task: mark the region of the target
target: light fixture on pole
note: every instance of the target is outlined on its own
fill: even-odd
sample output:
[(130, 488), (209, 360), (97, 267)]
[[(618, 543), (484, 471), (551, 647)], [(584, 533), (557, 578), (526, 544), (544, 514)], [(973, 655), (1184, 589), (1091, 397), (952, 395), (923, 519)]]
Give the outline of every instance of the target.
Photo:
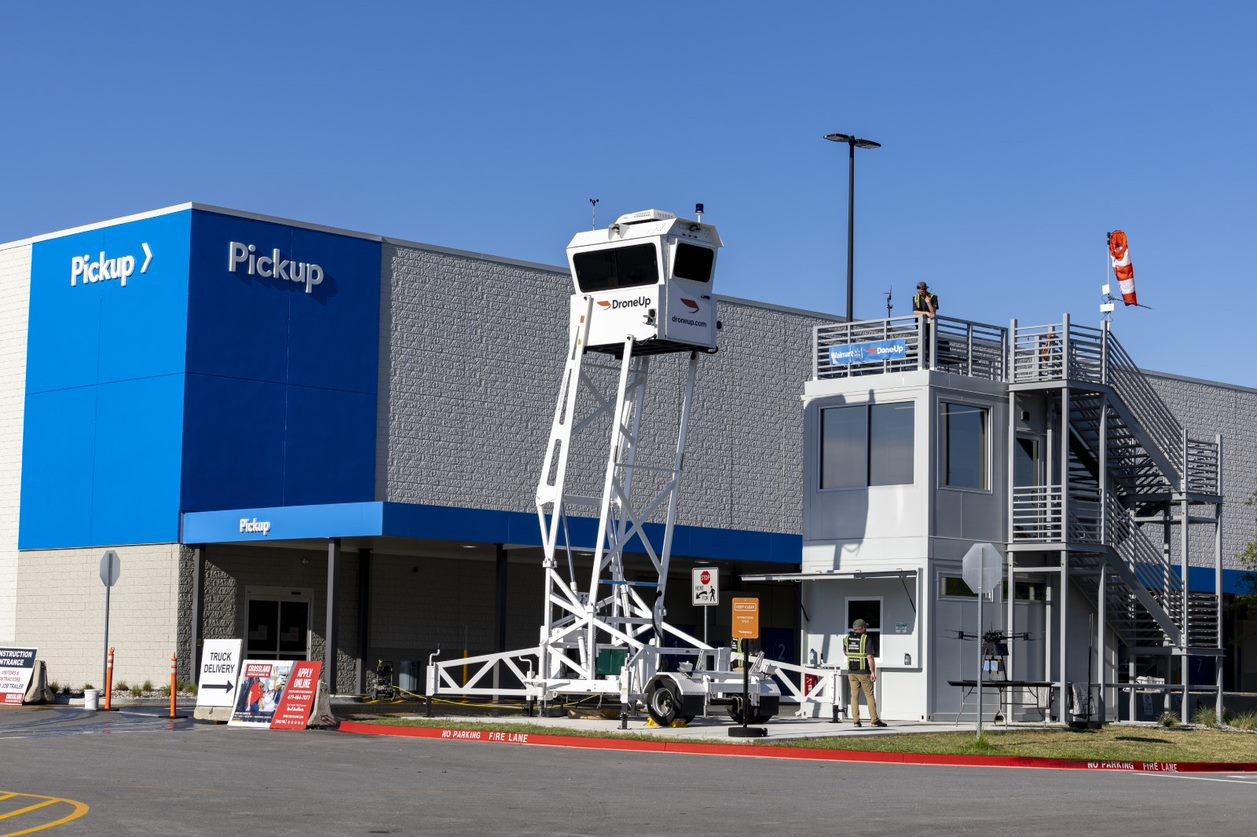
[(847, 302), (846, 317), (848, 322), (853, 321), (854, 287), (853, 254), (854, 244), (854, 191), (855, 169), (855, 151), (856, 147), (869, 149), (881, 147), (880, 143), (852, 135), (834, 133), (825, 135), (824, 139), (849, 145), (849, 187), (848, 232), (847, 289)]

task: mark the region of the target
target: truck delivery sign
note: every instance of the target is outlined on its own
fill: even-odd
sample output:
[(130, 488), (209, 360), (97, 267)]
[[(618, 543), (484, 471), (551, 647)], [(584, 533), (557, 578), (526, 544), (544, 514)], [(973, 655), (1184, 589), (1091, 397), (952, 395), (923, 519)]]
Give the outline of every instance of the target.
[(242, 655), (241, 656), (241, 639), (211, 639), (204, 642), (198, 680), (197, 706), (233, 707)]

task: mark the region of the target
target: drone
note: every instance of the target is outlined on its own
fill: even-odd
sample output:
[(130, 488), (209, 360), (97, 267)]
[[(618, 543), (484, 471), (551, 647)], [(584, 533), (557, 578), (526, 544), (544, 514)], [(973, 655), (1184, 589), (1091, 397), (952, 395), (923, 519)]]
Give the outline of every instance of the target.
[(958, 640), (974, 640), (981, 639), (983, 643), (984, 656), (1008, 656), (1008, 641), (1016, 639), (1031, 641), (1036, 638), (1029, 631), (1017, 632), (1008, 632), (996, 630), (989, 630), (980, 634), (952, 628)]

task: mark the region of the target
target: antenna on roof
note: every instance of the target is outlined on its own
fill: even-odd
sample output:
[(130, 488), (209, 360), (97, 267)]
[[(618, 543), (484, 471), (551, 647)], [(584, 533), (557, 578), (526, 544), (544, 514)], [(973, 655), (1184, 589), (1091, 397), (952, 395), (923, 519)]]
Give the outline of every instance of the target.
[(886, 301), (887, 319), (891, 319), (893, 308), (893, 286), (886, 291)]
[(591, 205), (591, 229), (596, 229), (596, 206), (599, 202), (599, 198), (588, 198)]

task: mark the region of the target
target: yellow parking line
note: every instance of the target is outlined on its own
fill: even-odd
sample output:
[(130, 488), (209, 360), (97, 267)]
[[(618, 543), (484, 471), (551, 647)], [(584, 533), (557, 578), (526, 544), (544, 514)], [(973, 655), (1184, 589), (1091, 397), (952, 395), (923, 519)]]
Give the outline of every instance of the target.
[(0, 815), (0, 821), (60, 804), (70, 806), (73, 810), (65, 816), (57, 820), (20, 830), (4, 833), (1, 837), (17, 837), (51, 829), (78, 819), (86, 815), (91, 810), (88, 805), (69, 799), (14, 792), (6, 792), (0, 791), (0, 802), (19, 797), (41, 800), (42, 801), (17, 810)]
[(62, 800), (50, 798), (44, 798), (44, 801), (0, 815), (0, 820), (3, 820), (18, 816), (38, 810), (56, 804)]

